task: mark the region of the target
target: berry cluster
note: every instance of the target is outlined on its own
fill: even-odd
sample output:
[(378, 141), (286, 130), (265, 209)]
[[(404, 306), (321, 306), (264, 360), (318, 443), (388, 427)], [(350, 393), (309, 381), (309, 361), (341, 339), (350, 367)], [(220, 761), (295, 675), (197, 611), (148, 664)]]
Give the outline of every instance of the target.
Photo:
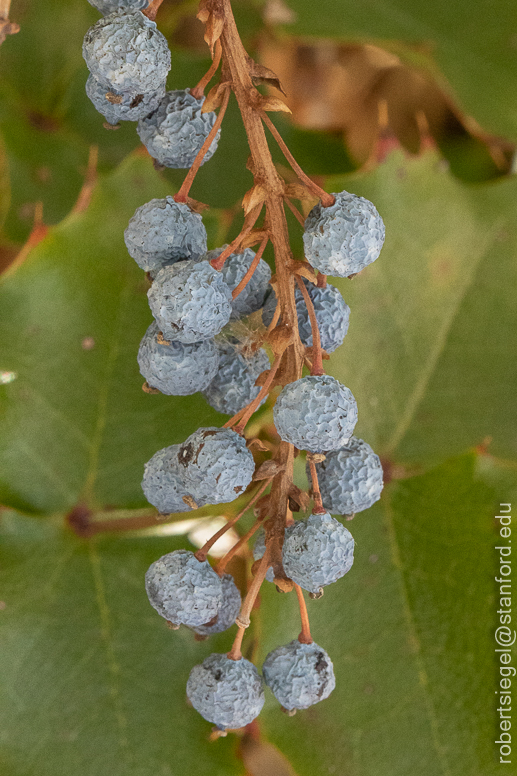
[[(175, 628), (186, 626), (202, 638), (239, 626), (233, 645), (228, 654), (213, 654), (191, 671), (186, 692), (196, 711), (222, 731), (251, 723), (264, 704), (264, 682), (289, 714), (327, 698), (336, 685), (332, 663), (326, 651), (312, 641), (303, 589), (314, 599), (351, 569), (355, 542), (349, 530), (330, 514), (353, 516), (378, 501), (383, 485), (381, 462), (369, 445), (353, 436), (359, 410), (351, 390), (323, 371), (323, 359), (342, 344), (348, 329), (350, 311), (336, 287), (327, 283), (326, 274), (351, 278), (378, 257), (384, 240), (384, 224), (371, 202), (345, 191), (329, 195), (312, 183), (285, 150), (306, 194), (289, 196), (287, 185), (277, 185), (267, 194), (267, 175), (280, 182), (271, 160), (260, 159), (254, 145), (257, 127), (248, 132), (254, 172), (259, 162), (265, 165), (244, 201), (245, 219), (241, 232), (230, 244), (209, 252), (203, 220), (188, 192), (199, 166), (214, 153), (231, 87), (239, 99), (252, 78), (240, 79), (244, 69), (251, 67), (234, 26), (212, 16), (208, 0), (201, 3), (200, 19), (205, 22), (214, 60), (208, 75), (193, 90), (164, 91), (171, 57), (164, 37), (142, 11), (145, 1), (93, 2), (106, 16), (87, 32), (83, 52), (91, 74), (86, 88), (94, 104), (109, 121), (138, 120), (138, 133), (154, 158), (169, 167), (191, 168), (179, 192), (164, 199), (154, 199), (138, 208), (124, 231), (127, 250), (151, 281), (147, 297), (154, 320), (141, 341), (137, 359), (147, 392), (186, 396), (201, 391), (214, 409), (232, 416), (223, 427), (199, 428), (183, 442), (159, 450), (145, 465), (142, 487), (147, 500), (164, 515), (230, 502), (244, 495), (253, 480), (260, 484), (243, 508), (198, 551), (176, 550), (155, 561), (146, 573), (146, 590), (153, 608)], [(268, 653), (261, 672), (241, 654), (241, 644), (260, 587), (265, 578), (283, 592), (296, 591), (303, 626), (299, 638)], [(255, 505), (255, 524), (213, 568), (206, 559), (213, 543)], [(276, 451), (258, 439), (245, 437), (246, 425), (256, 410), (273, 394)], [(260, 528), (253, 552), (252, 578), (244, 602), (227, 565)], [(283, 242), (285, 219), (284, 200), (304, 225), (305, 261), (294, 261)], [(297, 451), (305, 451), (310, 488), (303, 492), (292, 482), (292, 462)], [(223, 74), (213, 104), (221, 110), (203, 112), (203, 90), (222, 60)], [(266, 113), (267, 100), (254, 91), (245, 105), (255, 105), (261, 132), (265, 123), (284, 147)], [(235, 337), (235, 321), (254, 315), (255, 329), (250, 342)], [(303, 202), (317, 193), (320, 200), (304, 218), (289, 200), (295, 198)], [(262, 256), (269, 241), (275, 249), (275, 276)], [(306, 519), (294, 520), (293, 512), (306, 511), (312, 497), (314, 509)], [(231, 14), (229, 0), (223, 0), (225, 14)], [(265, 205), (264, 223), (256, 225)]]

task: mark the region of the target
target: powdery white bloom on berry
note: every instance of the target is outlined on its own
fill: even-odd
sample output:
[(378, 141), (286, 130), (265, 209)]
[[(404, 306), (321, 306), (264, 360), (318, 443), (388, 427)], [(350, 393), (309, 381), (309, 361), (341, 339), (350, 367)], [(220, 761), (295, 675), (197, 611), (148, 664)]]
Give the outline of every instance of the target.
[(215, 623), (211, 625), (203, 625), (193, 628), (195, 632), (201, 635), (208, 636), (225, 631), (233, 625), (241, 607), (242, 601), (240, 593), (231, 574), (224, 574), (221, 579), (222, 583), (222, 603), (217, 615), (217, 619)]
[(204, 392), (204, 396), (209, 404), (218, 411), (233, 416), (254, 399), (260, 391), (260, 387), (255, 385), (258, 376), (264, 371), (270, 368), (270, 363), (266, 352), (261, 348), (251, 354), (246, 354), (235, 340), (217, 343), (219, 356), (219, 364), (216, 374)]
[(98, 81), (90, 74), (86, 83), (86, 93), (98, 112), (104, 116), (108, 123), (115, 125), (121, 121), (137, 121), (155, 109), (165, 93), (165, 83), (157, 90), (148, 93), (124, 92), (119, 92), (112, 90), (107, 90), (106, 86)]
[[(168, 91), (153, 112), (139, 121), (137, 128), (138, 135), (152, 157), (165, 167), (185, 169), (191, 166), (214, 124), (216, 119), (215, 112), (200, 113), (205, 97), (198, 99), (192, 96), (189, 89)], [(219, 129), (203, 160), (203, 164), (210, 159), (216, 151), (220, 135)]]
[(269, 686), (279, 703), (287, 710), (300, 709), (305, 709), (318, 702), (327, 698), (335, 688), (335, 677), (332, 662), (327, 652), (315, 643), (307, 644), (294, 640), (288, 644), (277, 648), (268, 654), (264, 662), (262, 669), (265, 684)]
[[(250, 315), (258, 310), (263, 306), (271, 277), (271, 271), (268, 265), (264, 260), (260, 259), (247, 285), (232, 302), (232, 312), (231, 319), (235, 320)], [(236, 288), (246, 274), (256, 255), (253, 250), (247, 248), (241, 253), (232, 253), (226, 260), (221, 271), (226, 282), (232, 291)], [(210, 261), (218, 257), (228, 246), (224, 245), (220, 248), (212, 250), (207, 253), (207, 259)]]
[(208, 622), (216, 616), (222, 603), (222, 581), (207, 561), (198, 561), (192, 552), (185, 550), (177, 550), (163, 556), (151, 565), (145, 575), (146, 590), (151, 604), (162, 617), (177, 625), (198, 626)]
[(112, 13), (102, 18), (86, 32), (83, 44), (83, 56), (88, 68), (97, 81), (106, 84), (107, 88), (122, 92), (146, 93), (160, 89), (165, 81), (171, 65), (171, 57), (166, 38), (158, 31), (157, 26), (139, 11), (132, 13)]
[(352, 435), (357, 419), (357, 404), (350, 390), (329, 375), (304, 377), (285, 386), (279, 394), (274, 409), (274, 420), (277, 431), (283, 440), (293, 444), (298, 448), (312, 452), (325, 452), (339, 448), (346, 444)]
[(148, 501), (158, 509), (160, 513), (166, 514), (191, 511), (191, 507), (183, 501), (183, 496), (187, 495), (183, 482), (182, 471), (178, 463), (178, 453), (181, 445), (173, 445), (157, 451), (145, 465), (142, 483), (142, 489)]
[(211, 338), (220, 332), (230, 319), (231, 309), (231, 293), (220, 272), (213, 269), (207, 261), (188, 260), (164, 267), (159, 270), (148, 293), (149, 305), (160, 330), (166, 339), (174, 339), (186, 343), (192, 343)]
[(328, 453), (325, 460), (317, 466), (319, 484), (324, 507), (334, 514), (353, 514), (369, 508), (379, 499), (383, 488), (383, 471), (381, 461), (368, 444), (359, 438), (352, 437), (346, 445), (340, 449)]
[(181, 447), (178, 456), (179, 463), (183, 468), (183, 479), (188, 492), (199, 506), (229, 502), (245, 491), (252, 479), (255, 467), (253, 456), (247, 447), (245, 439), (233, 430), (213, 427), (199, 429), (191, 435)]
[[(350, 310), (337, 288), (329, 284), (322, 289), (304, 278), (303, 280), (313, 304), (320, 335), (321, 347), (330, 354), (341, 345), (348, 330)], [(295, 300), (300, 338), (303, 344), (309, 347), (313, 345), (312, 329), (306, 304), (300, 289), (295, 286)], [(272, 321), (276, 308), (277, 301), (275, 293), (273, 288), (266, 299), (262, 314), (263, 323), (267, 327)]]
[(346, 574), (353, 564), (354, 541), (351, 533), (328, 513), (313, 514), (305, 521), (297, 521), (284, 540), (282, 555), (285, 574), (302, 588), (313, 593), (318, 593), (321, 588), (334, 582)]
[(164, 342), (162, 337), (158, 341), (159, 329), (157, 324), (153, 322), (141, 341), (137, 357), (140, 371), (149, 385), (168, 395), (190, 395), (207, 388), (217, 374), (219, 362), (219, 353), (213, 340), (207, 340), (195, 343), (187, 344), (172, 340)]
[(204, 660), (201, 665), (197, 665), (191, 670), (187, 684), (187, 695), (193, 706), (205, 719), (214, 724), (222, 730), (240, 728), (252, 722), (259, 714), (264, 704), (264, 693), (262, 680), (255, 666), (244, 658), (232, 660), (225, 654), (214, 653)]
[(324, 208), (320, 202), (311, 210), (305, 222), (305, 229), (303, 238), (306, 258), (313, 267), (325, 274), (342, 277), (346, 277), (359, 272), (376, 259), (379, 255), (385, 239), (385, 229), (383, 221), (373, 204), (365, 198), (344, 191), (333, 195), (336, 200), (334, 204)]
[(89, 0), (87, 1), (104, 15), (104, 16), (117, 11), (134, 11), (146, 9), (149, 4), (150, 0)]
[(206, 253), (207, 237), (201, 215), (193, 211), (185, 203), (177, 203), (170, 195), (162, 199), (154, 199), (136, 209), (124, 233), (125, 244), (130, 255), (145, 272), (156, 271), (167, 265), (186, 259), (197, 260)]

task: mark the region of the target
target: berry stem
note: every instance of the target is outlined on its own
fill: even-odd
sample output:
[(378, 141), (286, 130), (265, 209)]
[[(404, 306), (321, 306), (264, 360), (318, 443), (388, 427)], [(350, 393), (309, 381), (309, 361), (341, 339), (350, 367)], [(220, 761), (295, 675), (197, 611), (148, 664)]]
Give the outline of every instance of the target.
[(190, 92), (196, 99), (200, 99), (204, 94), (204, 90), (215, 74), (220, 64), (222, 53), (222, 48), (220, 40), (216, 40), (213, 61), (210, 67), (194, 88)]
[(260, 404), (262, 400), (268, 393), (283, 356), (283, 351), (275, 359), (267, 377), (257, 396), (248, 406), (238, 424), (234, 429), (237, 433), (242, 434), (248, 421)]
[(310, 644), (314, 642), (311, 636), (308, 614), (305, 600), (303, 595), (303, 591), (298, 584), (294, 583), (294, 587), (296, 592), (299, 604), (300, 613), (302, 628), (301, 632), (298, 637), (298, 641), (301, 643)]
[(309, 464), (311, 476), (314, 505), (313, 512), (315, 514), (322, 514), (326, 512), (325, 508), (323, 507), (321, 493), (320, 491), (315, 461), (312, 453), (307, 453), (307, 461)]
[(261, 118), (268, 127), (278, 144), (280, 148), (293, 170), (301, 181), (306, 185), (307, 189), (319, 197), (323, 206), (326, 207), (333, 205), (335, 202), (335, 197), (331, 194), (327, 193), (306, 175), (300, 166), (296, 161), (273, 123), (269, 117), (264, 111), (260, 111)]
[(233, 527), (244, 514), (251, 508), (271, 482), (271, 477), (263, 483), (247, 504), (237, 515), (232, 518), (203, 545), (195, 554), (198, 561), (205, 561), (210, 550), (217, 540), (223, 536), (229, 529)]
[(216, 258), (212, 259), (210, 263), (213, 268), (219, 271), (222, 269), (226, 260), (238, 247), (243, 238), (251, 232), (262, 210), (262, 203), (251, 210), (246, 216), (244, 222), (243, 227), (237, 236)]
[(280, 318), (281, 309), (278, 300), (276, 305), (274, 314), (271, 322), (267, 329), (267, 333), (269, 334), (270, 332), (274, 330)]
[(296, 207), (290, 200), (287, 196), (284, 201), (303, 228), (305, 224), (305, 219), (298, 209)]
[(322, 288), (326, 288), (327, 286), (327, 275), (323, 274), (324, 273), (319, 272), (317, 276), (317, 287)]
[(311, 375), (325, 375), (322, 362), (322, 358), (321, 340), (313, 303), (311, 299), (308, 291), (302, 279), (296, 275), (296, 281), (305, 301), (311, 325), (312, 338), (313, 342), (312, 351), (312, 364)]
[(195, 177), (221, 125), (228, 105), (230, 94), (230, 88), (226, 89), (222, 99), (221, 106), (215, 122), (204, 142), (187, 174), (179, 191), (174, 197), (175, 202), (186, 202), (189, 192)]
[(252, 277), (259, 263), (270, 237), (266, 235), (263, 239), (249, 268), (237, 286), (232, 292), (232, 298), (234, 301), (245, 288)]
[[(214, 569), (219, 576), (223, 575), (228, 564), (239, 551), (242, 547), (246, 546), (250, 538), (256, 533), (263, 523), (263, 519), (259, 520), (257, 519), (253, 526), (238, 540), (223, 558), (222, 557)], [(267, 484), (270, 484), (271, 480), (268, 480)]]
[(234, 660), (239, 660), (242, 656), (241, 648), (244, 632), (250, 623), (250, 614), (270, 564), (268, 548), (266, 546), (266, 550), (261, 560), (255, 576), (251, 584), (236, 620), (238, 627), (238, 632), (236, 636), (231, 650), (228, 654), (228, 658)]

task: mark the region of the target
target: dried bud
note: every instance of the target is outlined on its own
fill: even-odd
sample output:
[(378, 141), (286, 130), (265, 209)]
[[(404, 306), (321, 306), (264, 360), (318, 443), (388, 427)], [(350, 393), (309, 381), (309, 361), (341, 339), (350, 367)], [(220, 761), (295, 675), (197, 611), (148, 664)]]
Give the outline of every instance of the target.
[(286, 93), (282, 87), (279, 79), (275, 72), (261, 64), (256, 62), (250, 58), (248, 58), (249, 70), (252, 80), (255, 85), (260, 84), (266, 84), (272, 86), (280, 91), (285, 95)]
[(277, 97), (260, 95), (253, 101), (256, 108), (267, 112), (285, 112), (291, 114), (291, 111), (284, 101)]
[(252, 210), (264, 202), (267, 194), (265, 187), (261, 184), (257, 184), (247, 191), (243, 198), (242, 203), (243, 208), (246, 215)]
[(221, 105), (224, 96), (229, 87), (228, 82), (222, 82), (215, 85), (209, 92), (205, 100), (201, 109), (201, 113), (205, 113), (212, 112)]
[(269, 333), (267, 340), (275, 356), (281, 354), (293, 341), (293, 332), (291, 327), (287, 324), (280, 324)]
[(292, 511), (299, 512), (300, 510), (307, 511), (311, 500), (309, 495), (306, 491), (302, 491), (298, 486), (291, 484), (288, 495), (289, 499), (289, 506)]
[(142, 390), (146, 393), (149, 394), (160, 394), (161, 392), (157, 389), (149, 385), (147, 381), (146, 380), (142, 386)]

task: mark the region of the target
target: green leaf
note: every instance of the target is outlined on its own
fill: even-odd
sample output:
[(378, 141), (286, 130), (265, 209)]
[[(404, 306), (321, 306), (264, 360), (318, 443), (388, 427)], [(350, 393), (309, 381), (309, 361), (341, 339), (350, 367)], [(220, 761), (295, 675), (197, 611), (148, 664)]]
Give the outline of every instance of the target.
[(2, 723), (2, 760), (8, 776), (53, 776), (73, 773), (77, 776), (146, 776), (150, 774), (231, 776), (243, 773), (235, 755), (235, 740), (230, 737), (209, 744), (210, 726), (186, 703), (185, 686), (191, 668), (215, 649), (224, 651), (228, 639), (226, 635), (213, 642), (197, 643), (191, 630), (171, 632), (162, 618), (150, 607), (143, 584), (145, 571), (156, 558), (178, 547), (178, 540), (158, 538), (81, 541), (50, 522), (2, 514), (1, 584), (4, 606), (0, 636), (2, 659), (0, 668), (3, 690), (0, 711)]
[[(347, 524), (356, 542), (354, 566), (346, 577), (326, 589), (323, 599), (308, 603), (312, 637), (327, 651), (334, 663), (337, 685), (330, 698), (290, 719), (281, 713), (277, 703), (269, 700), (262, 715), (268, 737), (287, 755), (299, 776), (329, 773), (347, 773), (365, 776), (406, 776), (411, 773), (427, 776), (490, 776), (500, 772), (493, 753), (495, 727), (492, 709), (497, 688), (492, 624), (495, 611), (493, 575), (494, 551), (493, 517), (498, 507), (493, 491), (476, 479), (474, 453), (451, 460), (422, 476), (389, 485), (379, 503)], [(300, 628), (295, 596), (278, 595), (270, 584), (262, 595), (260, 656), (296, 637)]]
[(505, 0), (484, 0), (474, 3), (464, 0), (423, 3), (418, 0), (395, 0), (389, 4), (360, 0), (323, 0), (318, 5), (304, 0), (292, 0), (287, 4), (296, 12), (297, 20), (285, 29), (289, 34), (370, 41), (397, 48), (397, 53), (403, 55), (403, 46), (396, 46), (400, 40), (407, 46), (406, 56), (440, 77), (439, 68), (451, 86), (444, 85), (455, 95), (463, 109), (475, 118), (487, 131), (517, 139), (517, 112), (515, 108), (514, 95), (517, 88), (517, 62), (515, 54), (514, 21), (514, 8)]
[[(220, 425), (220, 418), (201, 397), (171, 397), (144, 394), (136, 360), (138, 344), (152, 318), (146, 299), (147, 284), (144, 274), (127, 254), (122, 233), (137, 206), (170, 191), (155, 171), (149, 158), (134, 154), (112, 175), (101, 177), (86, 212), (74, 212), (58, 226), (50, 228), (46, 237), (29, 252), (23, 263), (0, 278), (0, 370), (16, 374), (16, 379), (0, 387), (1, 426), (0, 443), (0, 502), (16, 508), (47, 513), (69, 509), (80, 501), (95, 509), (107, 506), (132, 507), (146, 503), (140, 488), (144, 462), (161, 447), (181, 441), (201, 425)], [(212, 236), (217, 225), (215, 213), (204, 219)]]
[(1, 229), (10, 205), (10, 180), (7, 157), (5, 147), (0, 138), (0, 229)]
[(374, 202), (386, 224), (386, 243), (377, 261), (352, 280), (329, 279), (340, 289), (351, 310), (350, 328), (343, 345), (331, 358), (328, 369), (351, 389), (359, 404), (359, 422), (355, 433), (367, 440), (379, 454), (408, 463), (436, 462), (492, 437), (490, 450), (494, 455), (514, 459), (516, 450), (514, 387), (517, 377), (515, 360), (509, 359), (506, 351), (512, 339), (517, 306), (514, 290), (517, 284), (515, 258), (517, 235), (514, 214), (517, 184), (512, 178), (487, 186), (467, 186), (451, 177), (433, 152), (411, 162), (401, 153), (393, 153), (384, 164), (367, 176), (329, 179), (329, 191), (350, 190)]

